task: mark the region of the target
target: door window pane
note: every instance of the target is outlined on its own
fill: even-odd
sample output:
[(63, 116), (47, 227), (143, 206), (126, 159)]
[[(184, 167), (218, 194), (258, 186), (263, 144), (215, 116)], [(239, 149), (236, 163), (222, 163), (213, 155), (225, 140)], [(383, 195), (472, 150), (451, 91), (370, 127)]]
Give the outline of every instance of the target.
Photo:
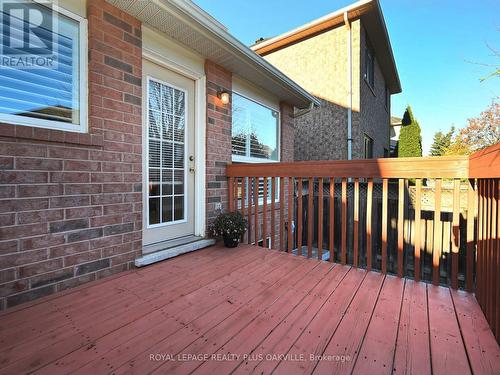
[[(154, 80), (149, 81), (148, 99), (149, 127), (148, 131), (149, 139), (149, 178), (150, 182), (149, 191), (149, 224), (159, 224), (185, 220), (184, 198), (186, 185), (184, 180), (185, 170), (185, 113), (186, 107), (185, 100), (186, 96), (184, 92)], [(151, 199), (156, 195), (159, 199)]]
[(149, 223), (150, 225), (157, 224), (160, 222), (160, 198), (150, 198), (148, 204), (149, 202)]
[(172, 214), (173, 216), (172, 203), (172, 198), (173, 197), (170, 196), (162, 198), (162, 222), (169, 222), (173, 221)]
[(160, 187), (160, 170), (151, 168), (149, 170), (149, 197), (158, 196), (160, 195), (159, 185)]
[(184, 211), (184, 197), (182, 196), (175, 196), (174, 199), (174, 220), (181, 220), (183, 219)]

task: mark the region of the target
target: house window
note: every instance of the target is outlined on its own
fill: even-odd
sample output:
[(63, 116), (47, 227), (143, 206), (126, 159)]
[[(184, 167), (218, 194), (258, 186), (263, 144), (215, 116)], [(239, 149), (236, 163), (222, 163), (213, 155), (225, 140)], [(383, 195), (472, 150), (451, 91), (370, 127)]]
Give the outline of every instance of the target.
[[(0, 65), (0, 121), (6, 123), (79, 132), (87, 132), (87, 80), (86, 76), (87, 62), (86, 34), (87, 30), (86, 20), (59, 7), (52, 9), (41, 4), (34, 4), (38, 12), (31, 12), (37, 14), (51, 26), (45, 27), (36, 27), (29, 18), (21, 18), (31, 13), (17, 9), (7, 12), (3, 8), (0, 36), (0, 43), (2, 63)], [(40, 64), (31, 63), (29, 68), (19, 62), (42, 57), (47, 59), (51, 52), (52, 63), (47, 60), (37, 60)], [(25, 47), (33, 38), (34, 33), (37, 37), (40, 48)], [(32, 3), (18, 3), (30, 10)]]
[(232, 99), (232, 156), (233, 161), (248, 162), (254, 162), (279, 161), (279, 112), (233, 92)]
[(374, 72), (375, 58), (373, 52), (369, 46), (368, 47), (368, 43), (366, 43), (365, 50), (365, 54), (364, 77), (366, 81), (370, 86), (373, 90), (374, 86)]
[(366, 135), (364, 137), (364, 157), (365, 159), (369, 159), (373, 158), (373, 139), (370, 137)]
[[(279, 141), (280, 119), (279, 112), (241, 95), (233, 92), (232, 97), (232, 158), (233, 162), (257, 163), (264, 162), (279, 162)], [(263, 196), (264, 184), (263, 179), (260, 179), (258, 188), (259, 192), (259, 204), (263, 204)], [(271, 202), (271, 179), (268, 179), (268, 192), (267, 201)], [(279, 196), (279, 179), (276, 179), (276, 190), (275, 201)], [(253, 183), (251, 188), (253, 197)]]

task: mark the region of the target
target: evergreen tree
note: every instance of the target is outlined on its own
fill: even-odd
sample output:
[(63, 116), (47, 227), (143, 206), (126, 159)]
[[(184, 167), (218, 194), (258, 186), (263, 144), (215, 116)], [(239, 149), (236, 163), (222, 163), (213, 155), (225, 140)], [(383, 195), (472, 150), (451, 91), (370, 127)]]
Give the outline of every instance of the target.
[(442, 147), (444, 135), (441, 131), (439, 131), (435, 133), (433, 138), (433, 142), (430, 149), (430, 155), (433, 156), (441, 156), (442, 154)]
[(455, 130), (453, 126), (450, 131), (446, 133), (439, 131), (435, 133), (433, 138), (433, 142), (430, 149), (430, 156), (440, 156), (444, 155), (446, 151), (450, 146)]
[(404, 114), (402, 121), (402, 126), (399, 138), (398, 147), (398, 157), (422, 157), (422, 145), (421, 130), (417, 120), (414, 117), (410, 106), (408, 106)]

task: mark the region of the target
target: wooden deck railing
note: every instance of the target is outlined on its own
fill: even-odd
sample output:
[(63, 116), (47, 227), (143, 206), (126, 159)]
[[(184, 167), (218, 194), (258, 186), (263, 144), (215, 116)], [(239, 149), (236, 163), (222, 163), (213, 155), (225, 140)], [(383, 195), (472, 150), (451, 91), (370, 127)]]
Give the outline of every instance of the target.
[(476, 292), (480, 303), (498, 338), (500, 334), (500, 276), (496, 276), (500, 269), (498, 201), (500, 158), (500, 145), (469, 157), (442, 157), (282, 163), (232, 164), (227, 167), (230, 210), (240, 210), (250, 223), (245, 242), (268, 246), (297, 254), (396, 274), (400, 277), (411, 276), (417, 281), (426, 280), (436, 285), (443, 284)]
[(500, 220), (500, 144), (476, 153), (471, 156), (469, 164), (469, 177), (477, 179), (478, 188), (478, 218), (476, 272), (476, 298), (484, 313), (498, 341), (500, 340)]

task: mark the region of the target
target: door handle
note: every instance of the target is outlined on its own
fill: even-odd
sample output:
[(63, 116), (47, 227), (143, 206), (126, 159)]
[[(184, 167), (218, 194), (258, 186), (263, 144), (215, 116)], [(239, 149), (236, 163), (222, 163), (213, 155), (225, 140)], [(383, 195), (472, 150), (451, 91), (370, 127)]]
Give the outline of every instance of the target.
[(195, 168), (191, 167), (190, 169), (189, 167), (189, 172), (192, 173), (196, 172), (195, 171)]

